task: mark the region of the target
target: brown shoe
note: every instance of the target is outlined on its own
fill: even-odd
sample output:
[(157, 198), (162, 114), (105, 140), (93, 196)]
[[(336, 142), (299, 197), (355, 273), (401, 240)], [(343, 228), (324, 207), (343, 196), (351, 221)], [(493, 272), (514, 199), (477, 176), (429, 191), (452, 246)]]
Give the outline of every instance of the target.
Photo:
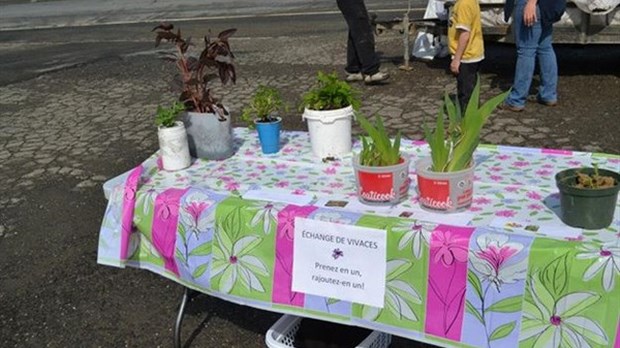
[(545, 106), (554, 107), (558, 105), (558, 104), (557, 100), (551, 101), (546, 101), (538, 98), (538, 96), (530, 95), (529, 95), (527, 99), (528, 102), (534, 102)]
[(537, 102), (542, 105), (548, 106), (550, 107), (554, 107), (558, 105), (558, 102), (556, 101), (548, 101), (538, 100)]
[(506, 110), (514, 112), (520, 112), (524, 110), (524, 107), (520, 107), (516, 106), (506, 103), (503, 103), (499, 105), (498, 108), (502, 110)]

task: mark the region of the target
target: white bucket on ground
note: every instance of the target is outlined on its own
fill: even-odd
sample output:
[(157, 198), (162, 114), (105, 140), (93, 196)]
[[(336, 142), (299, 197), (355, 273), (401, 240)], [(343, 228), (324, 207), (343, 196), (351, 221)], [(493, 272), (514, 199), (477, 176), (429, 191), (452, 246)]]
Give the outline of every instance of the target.
[(161, 151), (162, 165), (165, 170), (173, 171), (188, 168), (191, 164), (191, 157), (190, 157), (186, 131), (184, 124), (178, 120), (173, 127), (158, 127), (158, 138)]
[(301, 119), (307, 119), (313, 155), (321, 159), (329, 157), (340, 157), (351, 152), (352, 145), (351, 138), (351, 120), (354, 115), (353, 108), (349, 106), (341, 109), (320, 111), (316, 110), (305, 109)]

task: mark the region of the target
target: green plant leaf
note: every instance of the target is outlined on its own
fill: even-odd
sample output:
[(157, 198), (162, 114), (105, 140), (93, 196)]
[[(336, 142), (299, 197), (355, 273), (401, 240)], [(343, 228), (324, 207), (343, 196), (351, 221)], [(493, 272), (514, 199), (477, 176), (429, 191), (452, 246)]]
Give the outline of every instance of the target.
[(358, 113), (357, 119), (361, 127), (368, 135), (370, 139), (366, 137), (362, 137), (362, 151), (360, 154), (360, 164), (367, 166), (386, 166), (398, 164), (400, 159), (400, 132), (397, 136), (393, 144), (391, 142), (380, 116), (376, 116), (376, 125), (372, 125), (362, 114)]
[(381, 309), (376, 307), (366, 305), (362, 305), (362, 318), (369, 321), (375, 321), (380, 314), (381, 313)]
[(390, 281), (397, 278), (406, 271), (413, 266), (413, 263), (405, 259), (395, 259), (387, 261), (387, 271), (386, 280)]
[(421, 304), (422, 300), (420, 296), (417, 291), (413, 287), (413, 286), (409, 284), (402, 280), (394, 279), (395, 280), (388, 281), (386, 285), (393, 292), (407, 301), (412, 303)]
[(492, 341), (504, 338), (510, 335), (514, 329), (516, 325), (517, 324), (513, 321), (499, 326), (492, 332), (490, 336), (490, 340)]
[(156, 125), (162, 127), (170, 127), (174, 126), (178, 116), (181, 112), (185, 111), (185, 104), (175, 101), (170, 107), (166, 107), (158, 106), (156, 113)]
[(181, 237), (184, 244), (186, 244), (187, 241), (186, 236), (186, 229), (184, 225), (183, 224), (179, 224), (178, 227), (178, 232)]
[(555, 300), (562, 296), (566, 289), (568, 277), (568, 272), (570, 260), (568, 252), (563, 255), (555, 259), (544, 267), (539, 274), (539, 279), (546, 287)]
[(423, 126), (424, 128), (425, 138), (431, 150), (432, 166), (432, 171), (442, 171), (443, 168), (448, 159), (449, 151), (444, 140), (444, 108), (441, 107), (438, 114), (434, 131), (431, 131), (429, 127), (425, 124)]
[(494, 303), (487, 309), (488, 311), (506, 313), (516, 312), (521, 310), (523, 300), (521, 296), (514, 296), (506, 298)]
[(332, 305), (341, 301), (341, 300), (333, 298), (329, 298), (327, 302), (328, 305)]
[(192, 276), (195, 280), (196, 279), (200, 277), (206, 272), (208, 266), (208, 262), (197, 267), (192, 274)]
[[(503, 93), (486, 102), (479, 109), (480, 83), (478, 79), (463, 117), (459, 105), (454, 103), (446, 94), (444, 98), (444, 103), (440, 108), (435, 131), (431, 132), (425, 124), (424, 127), (425, 137), (431, 149), (431, 156), (433, 160), (433, 171), (444, 172), (450, 172), (462, 170), (468, 168), (472, 163), (473, 154), (480, 142), (480, 133), (483, 126), (492, 112), (503, 101), (509, 92)], [(448, 116), (449, 124), (447, 134), (444, 127), (444, 109)]]
[(342, 108), (350, 105), (355, 110), (359, 109), (360, 103), (359, 92), (351, 87), (346, 81), (340, 80), (335, 72), (330, 74), (319, 71), (317, 75), (317, 85), (302, 96), (302, 103), (300, 106), (300, 111), (305, 107), (314, 110), (330, 110)]
[(176, 259), (180, 260), (182, 263), (186, 264), (187, 262), (185, 257), (181, 251), (177, 248), (175, 251), (175, 255)]
[(482, 285), (479, 279), (473, 271), (469, 270), (468, 273), (467, 277), (469, 282), (473, 287), (477, 294), (479, 298), (483, 299)]
[(212, 250), (212, 243), (213, 242), (209, 241), (198, 246), (191, 251), (189, 255), (192, 256), (206, 256), (211, 254)]
[(484, 324), (484, 321), (479, 311), (473, 306), (469, 300), (466, 300), (466, 311), (474, 316), (479, 322)]

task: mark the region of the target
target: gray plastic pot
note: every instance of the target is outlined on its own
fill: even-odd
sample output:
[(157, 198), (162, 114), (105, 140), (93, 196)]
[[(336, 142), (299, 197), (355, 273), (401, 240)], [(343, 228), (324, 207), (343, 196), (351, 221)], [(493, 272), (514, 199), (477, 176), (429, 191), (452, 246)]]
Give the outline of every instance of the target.
[(183, 117), (183, 121), (185, 125), (187, 132), (189, 148), (191, 156), (193, 157), (211, 160), (222, 160), (231, 157), (234, 153), (234, 146), (230, 115), (226, 109), (225, 120), (221, 121), (217, 115), (213, 113), (204, 113), (186, 112)]
[(419, 200), (422, 207), (433, 211), (450, 213), (462, 211), (466, 209), (471, 205), (473, 197), (473, 182), (474, 178), (475, 164), (464, 170), (452, 172), (437, 172), (431, 171), (432, 163), (432, 158), (423, 158), (416, 162), (416, 170), (418, 181)]
[(598, 189), (577, 188), (572, 186), (576, 179), (576, 171), (586, 174), (590, 174), (594, 173), (594, 168), (572, 168), (557, 173), (555, 177), (557, 186), (560, 193), (561, 212), (560, 217), (564, 223), (570, 226), (592, 230), (606, 228), (612, 223), (617, 202), (618, 194), (620, 187), (620, 174), (609, 170), (599, 169), (599, 175), (614, 177), (616, 185), (610, 188)]
[(364, 204), (375, 205), (393, 205), (403, 201), (408, 196), (409, 182), (409, 159), (406, 157), (401, 158), (401, 163), (391, 166), (376, 167), (364, 166), (360, 164), (359, 153), (353, 157), (353, 164), (357, 188), (358, 199)]

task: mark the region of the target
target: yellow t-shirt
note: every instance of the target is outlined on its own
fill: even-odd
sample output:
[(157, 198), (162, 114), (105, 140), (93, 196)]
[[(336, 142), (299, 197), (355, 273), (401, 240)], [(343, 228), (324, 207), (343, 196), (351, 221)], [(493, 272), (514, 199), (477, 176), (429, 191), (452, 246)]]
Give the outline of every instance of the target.
[(449, 45), (450, 54), (454, 55), (457, 49), (459, 33), (458, 29), (470, 32), (470, 37), (462, 57), (461, 61), (465, 63), (471, 63), (478, 62), (484, 59), (484, 48), (480, 12), (480, 8), (477, 0), (457, 0), (451, 14), (448, 31)]

